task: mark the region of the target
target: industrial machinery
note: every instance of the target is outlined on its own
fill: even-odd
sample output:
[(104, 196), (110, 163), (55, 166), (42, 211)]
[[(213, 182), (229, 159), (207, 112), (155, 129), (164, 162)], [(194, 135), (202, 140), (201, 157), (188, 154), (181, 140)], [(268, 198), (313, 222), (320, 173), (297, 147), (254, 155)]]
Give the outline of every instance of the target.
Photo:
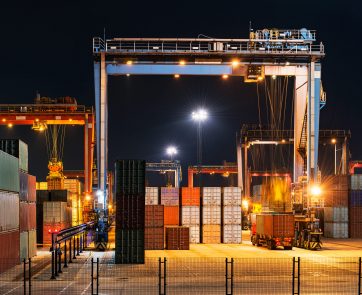
[(150, 172), (154, 171), (167, 174), (168, 172), (174, 173), (174, 187), (180, 187), (180, 186), (182, 179), (182, 171), (180, 162), (176, 160), (171, 161), (169, 160), (161, 160), (161, 162), (159, 163), (146, 162), (146, 172)]

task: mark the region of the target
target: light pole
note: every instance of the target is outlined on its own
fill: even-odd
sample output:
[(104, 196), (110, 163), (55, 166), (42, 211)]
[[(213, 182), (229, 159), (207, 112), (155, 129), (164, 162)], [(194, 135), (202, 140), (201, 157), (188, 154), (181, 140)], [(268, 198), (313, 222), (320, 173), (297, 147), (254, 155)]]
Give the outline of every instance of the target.
[(332, 144), (334, 144), (334, 151), (335, 149), (334, 156), (334, 173), (336, 176), (337, 172), (337, 163), (336, 165), (337, 159), (337, 148), (336, 143), (337, 145), (337, 141), (334, 137), (331, 141)]
[(177, 148), (173, 146), (169, 146), (168, 148), (167, 146), (166, 152), (168, 156), (169, 154), (171, 162), (173, 161), (173, 156), (177, 154), (178, 153)]
[(206, 110), (201, 108), (197, 110), (192, 112), (192, 119), (198, 124), (197, 127), (197, 164), (200, 170), (201, 167), (202, 161), (202, 123), (207, 120), (208, 116), (208, 114)]

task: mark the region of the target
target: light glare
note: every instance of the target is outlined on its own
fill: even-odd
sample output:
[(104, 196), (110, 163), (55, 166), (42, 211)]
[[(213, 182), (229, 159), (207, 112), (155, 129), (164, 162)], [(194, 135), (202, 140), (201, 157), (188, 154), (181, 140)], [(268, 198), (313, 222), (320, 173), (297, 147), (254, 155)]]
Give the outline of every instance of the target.
[(167, 147), (166, 152), (168, 155), (172, 156), (176, 154), (177, 154), (177, 150), (176, 147), (172, 146), (168, 146), (170, 147)]
[(199, 122), (205, 121), (207, 119), (208, 115), (207, 111), (203, 109), (199, 109), (199, 110), (192, 112), (192, 119)]

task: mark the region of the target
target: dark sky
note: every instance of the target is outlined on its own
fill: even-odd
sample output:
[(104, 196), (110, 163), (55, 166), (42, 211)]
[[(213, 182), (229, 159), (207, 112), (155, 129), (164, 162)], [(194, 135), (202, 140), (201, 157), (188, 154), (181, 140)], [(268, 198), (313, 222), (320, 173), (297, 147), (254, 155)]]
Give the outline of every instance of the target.
[[(321, 112), (321, 129), (352, 129), (351, 151), (354, 159), (362, 159), (362, 126), (360, 116), (362, 108), (361, 93), (361, 44), (360, 37), (362, 26), (359, 4), (348, 1), (260, 1), (218, 1), (217, 5), (210, 1), (70, 1), (70, 5), (63, 1), (32, 2), (19, 1), (13, 4), (1, 4), (0, 33), (1, 74), (0, 103), (31, 103), (37, 90), (43, 95), (53, 97), (69, 95), (77, 98), (80, 104), (94, 105), (92, 45), (92, 36), (102, 36), (104, 26), (108, 37), (197, 37), (199, 33), (218, 38), (247, 38), (250, 19), (255, 30), (267, 27), (316, 29), (318, 40), (325, 44), (327, 56), (323, 61), (322, 78), (328, 99), (326, 108)], [(224, 160), (235, 161), (235, 134), (242, 123), (258, 123), (255, 85), (244, 84), (241, 78), (231, 78), (227, 81), (208, 77), (182, 77), (179, 81), (169, 77), (110, 77), (109, 82), (110, 117), (109, 126), (109, 153), (110, 165), (117, 158), (142, 158), (148, 160), (159, 160), (164, 157), (164, 149), (170, 143), (175, 144), (180, 150), (179, 158), (185, 166), (196, 162), (196, 132), (194, 124), (189, 120), (191, 110), (200, 105), (207, 106), (211, 116), (204, 129), (204, 163), (217, 164)], [(16, 127), (9, 131), (4, 126), (0, 130), (0, 137), (21, 137), (29, 144), (30, 158), (30, 172), (44, 179), (47, 172), (44, 138), (27, 127)], [(82, 169), (82, 129), (74, 127), (66, 130), (65, 169)]]

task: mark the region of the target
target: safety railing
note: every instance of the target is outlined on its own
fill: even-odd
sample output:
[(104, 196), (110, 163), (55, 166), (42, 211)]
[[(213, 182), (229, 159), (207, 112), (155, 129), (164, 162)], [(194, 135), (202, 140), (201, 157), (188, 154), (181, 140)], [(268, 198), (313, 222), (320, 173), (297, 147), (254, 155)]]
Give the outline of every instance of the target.
[(64, 112), (81, 113), (93, 113), (93, 108), (82, 105), (68, 104), (9, 104), (0, 104), (0, 113), (20, 114), (24, 114), (39, 113), (39, 112), (46, 113), (60, 113)]
[(146, 258), (144, 264), (115, 264), (112, 255), (84, 252), (75, 260), (67, 265), (55, 280), (50, 278), (51, 269), (49, 256), (37, 257), (19, 262), (0, 260), (0, 294), (113, 294), (156, 294), (160, 295), (173, 294), (270, 294), (281, 295), (318, 294), (361, 295), (361, 258), (345, 257), (323, 257), (317, 256), (298, 258), (198, 258), (194, 257)]
[(101, 38), (97, 37), (93, 39), (93, 53), (105, 52), (109, 53), (146, 54), (191, 54), (191, 55), (216, 53), (219, 54), (262, 54), (303, 55), (324, 55), (324, 46), (322, 43), (318, 44), (311, 44), (310, 41), (302, 40), (270, 39), (204, 39), (161, 39), (139, 38), (129, 39), (131, 38), (121, 38), (109, 39), (104, 42)]

